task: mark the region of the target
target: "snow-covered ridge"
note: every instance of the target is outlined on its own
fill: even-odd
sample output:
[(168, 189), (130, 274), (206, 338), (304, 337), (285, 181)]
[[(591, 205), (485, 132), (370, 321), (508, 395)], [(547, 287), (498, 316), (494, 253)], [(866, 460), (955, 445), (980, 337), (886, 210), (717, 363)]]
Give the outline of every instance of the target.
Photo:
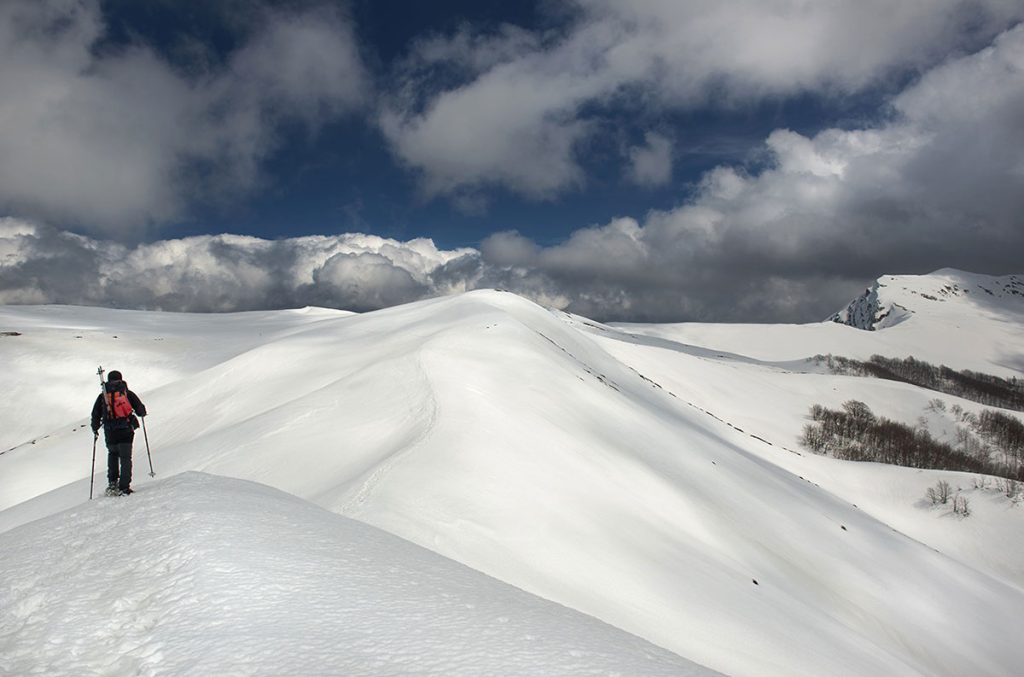
[(973, 304), (990, 302), (1017, 313), (1024, 313), (1024, 275), (1011, 275), (999, 277), (976, 274), (947, 268), (925, 275), (882, 276), (845, 308), (830, 317), (832, 321), (870, 331), (883, 329), (900, 324), (916, 314), (935, 312), (934, 304), (947, 302)]
[(563, 675), (598, 674), (700, 676), (717, 674), (594, 619), (526, 593), (368, 525), (333, 514), (268, 487), (199, 473), (187, 473), (149, 485), (128, 499), (106, 498), (3, 534), (0, 565), (0, 673), (8, 675), (325, 675)]
[[(1024, 605), (1024, 545), (1019, 538), (1024, 513), (993, 489), (971, 489), (972, 477), (951, 473), (841, 463), (800, 452), (797, 442), (810, 406), (856, 399), (894, 420), (915, 421), (936, 395), (908, 385), (809, 372), (804, 357), (818, 353), (920, 355), (934, 362), (1019, 373), (1022, 324), (987, 320), (971, 305), (938, 304), (955, 311), (940, 326), (914, 320), (884, 332), (860, 332), (830, 322), (801, 326), (618, 328), (547, 310), (513, 294), (481, 291), (358, 315), (289, 312), (218, 316), (122, 312), (69, 308), (0, 308), (1, 327), (21, 334), (0, 339), (0, 361), (7, 365), (7, 398), (0, 402), (3, 421), (14, 421), (27, 435), (0, 449), (0, 533), (83, 503), (88, 494), (90, 435), (80, 427), (93, 399), (96, 362), (121, 370), (150, 408), (149, 436), (159, 479), (195, 470), (260, 482), (394, 534), (518, 587), (600, 619), (700, 664), (731, 675), (1013, 674), (1024, 658), (1013, 620)], [(973, 515), (963, 521), (919, 504), (927, 488), (942, 479), (970, 493)], [(968, 354), (947, 336), (957, 323), (974, 342)], [(136, 479), (140, 499), (154, 486), (143, 471)]]

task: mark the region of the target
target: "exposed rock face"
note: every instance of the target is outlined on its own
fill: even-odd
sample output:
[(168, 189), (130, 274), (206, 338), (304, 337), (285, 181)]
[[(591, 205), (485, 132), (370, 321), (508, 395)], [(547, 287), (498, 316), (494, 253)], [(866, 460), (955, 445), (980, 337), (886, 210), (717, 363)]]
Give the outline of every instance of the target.
[(894, 325), (909, 318), (914, 312), (899, 304), (887, 301), (884, 297), (880, 297), (879, 290), (886, 286), (881, 279), (877, 281), (860, 296), (851, 301), (845, 309), (833, 315), (830, 319), (835, 322), (848, 325), (863, 330), (872, 331)]
[(884, 276), (875, 281), (862, 295), (852, 300), (847, 307), (831, 316), (829, 320), (864, 330), (873, 331), (896, 325), (921, 312), (928, 313), (934, 303), (982, 302), (986, 300), (994, 302), (1008, 310), (1024, 313), (1024, 275), (992, 276), (977, 274), (946, 268), (927, 275), (913, 276)]

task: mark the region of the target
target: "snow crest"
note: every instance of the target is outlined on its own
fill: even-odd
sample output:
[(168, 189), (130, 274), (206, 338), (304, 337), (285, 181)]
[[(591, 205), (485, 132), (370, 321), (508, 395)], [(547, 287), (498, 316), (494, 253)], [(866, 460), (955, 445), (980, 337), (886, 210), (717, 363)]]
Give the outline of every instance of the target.
[(533, 596), (372, 527), (335, 515), (268, 487), (199, 473), (187, 473), (147, 486), (129, 498), (107, 498), (25, 526), (0, 536), (4, 556), (0, 565), (0, 673), (7, 675), (397, 675), (568, 675), (595, 674), (705, 676), (717, 674), (594, 619)]

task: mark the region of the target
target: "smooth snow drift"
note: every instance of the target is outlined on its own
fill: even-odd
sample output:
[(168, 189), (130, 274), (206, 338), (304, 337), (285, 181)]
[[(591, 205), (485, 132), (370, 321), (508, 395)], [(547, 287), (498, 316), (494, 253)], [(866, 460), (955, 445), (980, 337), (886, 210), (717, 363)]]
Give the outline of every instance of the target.
[[(735, 675), (1014, 675), (1024, 660), (1016, 628), (1024, 599), (1024, 508), (967, 475), (842, 462), (803, 453), (797, 442), (811, 404), (839, 407), (847, 399), (863, 400), (881, 415), (914, 423), (936, 397), (974, 412), (980, 405), (900, 383), (828, 374), (803, 359), (820, 352), (862, 358), (877, 353), (1020, 377), (1024, 361), (1020, 297), (961, 297), (944, 303), (911, 294), (906, 321), (871, 332), (830, 322), (801, 326), (607, 326), (548, 310), (506, 292), (475, 292), (361, 315), (314, 310), (217, 316), (172, 315), (53, 307), (0, 309), (0, 329), (22, 333), (0, 339), (0, 356), (13, 366), (9, 402), (17, 403), (17, 429), (31, 432), (0, 449), (0, 532), (81, 504), (88, 494), (90, 434), (81, 427), (95, 393), (95, 363), (120, 370), (150, 408), (149, 427), (158, 477), (196, 470), (261, 482), (390, 532), (528, 591), (584, 612), (712, 669)], [(925, 490), (942, 478), (970, 497), (973, 514), (965, 520), (923, 502)], [(945, 340), (957, 323), (973, 338), (968, 354)], [(135, 484), (146, 491), (149, 479), (139, 471)]]
[(559, 605), (542, 600), (367, 525), (335, 515), (261, 485), (188, 472), (148, 487), (129, 498), (107, 498), (7, 533), (0, 568), (0, 673), (10, 675), (398, 675), (716, 675), (642, 640)]

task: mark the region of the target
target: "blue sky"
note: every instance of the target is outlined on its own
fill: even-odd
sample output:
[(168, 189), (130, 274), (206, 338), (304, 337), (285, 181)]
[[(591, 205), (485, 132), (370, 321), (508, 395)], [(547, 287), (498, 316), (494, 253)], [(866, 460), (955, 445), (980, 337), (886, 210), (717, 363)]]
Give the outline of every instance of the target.
[[(1024, 117), (1024, 6), (1009, 0), (846, 0), (831, 2), (541, 0), (537, 2), (290, 1), (183, 3), (166, 0), (12, 0), (0, 8), (0, 83), (6, 99), (0, 106), (0, 241), (8, 252), (0, 272), (0, 301), (85, 303), (180, 310), (229, 310), (313, 303), (363, 309), (485, 286), (501, 286), (554, 306), (609, 319), (665, 320), (817, 320), (878, 275), (958, 267), (996, 274), (1014, 272), (1023, 247), (1024, 135), (1016, 121)], [(104, 272), (113, 251), (138, 274), (139, 295), (114, 294)], [(173, 272), (158, 289), (148, 282), (154, 262)], [(256, 294), (232, 293), (252, 287), (251, 269), (269, 286)], [(46, 264), (64, 256), (89, 263), (53, 269)], [(223, 239), (223, 234), (252, 236), (266, 243)], [(330, 238), (313, 246), (305, 235)]]
[[(847, 111), (840, 102), (802, 99), (765, 104), (751, 110), (666, 116), (660, 124), (674, 132), (682, 145), (674, 153), (671, 178), (661, 185), (637, 186), (623, 179), (621, 171), (624, 159), (617, 154), (614, 140), (599, 137), (577, 155), (586, 170), (586, 184), (553, 198), (531, 199), (497, 186), (487, 192), (487, 208), (467, 212), (443, 197), (427, 198), (418, 193), (415, 176), (395, 163), (378, 131), (358, 122), (332, 126), (311, 139), (298, 132), (266, 165), (275, 187), (274, 191), (221, 209), (205, 209), (189, 222), (180, 224), (181, 232), (244, 232), (266, 237), (334, 232), (338, 230), (366, 230), (393, 238), (431, 237), (442, 247), (479, 246), (481, 240), (495, 231), (516, 230), (542, 244), (550, 245), (561, 241), (579, 227), (606, 223), (615, 216), (641, 216), (651, 209), (668, 210), (689, 198), (704, 173), (723, 163), (757, 168), (765, 137), (778, 126), (813, 134), (833, 119), (876, 114), (877, 110), (861, 111), (859, 100)], [(643, 140), (643, 133), (622, 116), (607, 124), (616, 125), (616, 132)], [(343, 156), (332, 148), (346, 148)]]
[[(786, 127), (809, 135), (837, 121), (860, 125), (879, 114), (877, 107), (884, 90), (840, 98), (806, 93), (751, 103), (734, 110), (659, 110), (652, 120), (637, 121), (629, 109), (602, 111), (600, 122), (605, 127), (576, 152), (586, 172), (586, 183), (554, 197), (533, 200), (497, 186), (486, 192), (487, 207), (468, 211), (442, 197), (425, 197), (418, 191), (415, 175), (397, 163), (379, 129), (362, 119), (350, 118), (326, 124), (311, 134), (305, 129), (281, 129), (279, 147), (262, 164), (268, 190), (215, 204), (195, 203), (185, 217), (161, 225), (160, 235), (186, 235), (216, 232), (244, 233), (269, 238), (358, 230), (400, 239), (431, 237), (442, 248), (474, 246), (495, 231), (516, 230), (545, 245), (560, 242), (579, 227), (605, 223), (616, 216), (640, 216), (652, 209), (669, 209), (688, 198), (704, 173), (722, 163), (755, 164), (764, 140), (774, 128)], [(571, 20), (534, 2), (417, 2), (363, 0), (339, 5), (350, 13), (367, 64), (383, 82), (418, 39), (451, 33), (467, 26), (482, 32), (495, 32), (505, 25), (560, 32), (571, 30)], [(230, 5), (199, 5), (185, 12), (172, 3), (141, 3), (116, 0), (103, 4), (110, 31), (107, 42), (113, 50), (142, 40), (172, 63), (182, 64), (180, 41), (197, 35), (214, 50), (217, 58), (226, 60), (239, 39), (227, 26)], [(672, 174), (663, 184), (639, 186), (622, 179), (621, 143), (643, 141), (645, 128), (653, 124), (676, 135)]]
[[(495, 230), (519, 229), (551, 242), (564, 238), (576, 226), (605, 221), (620, 208), (604, 191), (584, 190), (557, 200), (525, 200), (497, 189), (488, 198), (494, 202), (484, 213), (467, 214), (444, 199), (430, 199), (419, 194), (414, 176), (395, 162), (379, 129), (362, 119), (350, 118), (322, 125), (313, 135), (304, 129), (281, 129), (280, 146), (263, 164), (268, 190), (223, 203), (194, 205), (186, 217), (163, 226), (161, 234), (186, 235), (214, 232), (244, 233), (270, 238), (359, 230), (401, 239), (431, 237), (442, 247), (474, 246)], [(428, 35), (449, 33), (470, 24), (482, 31), (492, 31), (507, 23), (531, 29), (546, 29), (565, 21), (545, 13), (531, 2), (464, 1), (428, 3), (393, 0), (334, 3), (351, 17), (366, 66), (384, 81), (396, 62), (406, 56), (413, 42)], [(178, 48), (184, 36), (199, 36), (215, 50), (217, 58), (227, 59), (240, 38), (229, 26), (238, 6), (230, 3), (202, 4), (183, 12), (175, 3), (114, 1), (103, 4), (112, 31), (108, 41), (115, 47), (143, 39), (171, 62), (182, 61)], [(639, 201), (645, 208), (651, 198), (669, 205), (670, 194), (635, 196), (635, 191), (624, 190), (616, 194), (619, 201)], [(301, 8), (303, 3), (266, 3), (270, 8)]]

